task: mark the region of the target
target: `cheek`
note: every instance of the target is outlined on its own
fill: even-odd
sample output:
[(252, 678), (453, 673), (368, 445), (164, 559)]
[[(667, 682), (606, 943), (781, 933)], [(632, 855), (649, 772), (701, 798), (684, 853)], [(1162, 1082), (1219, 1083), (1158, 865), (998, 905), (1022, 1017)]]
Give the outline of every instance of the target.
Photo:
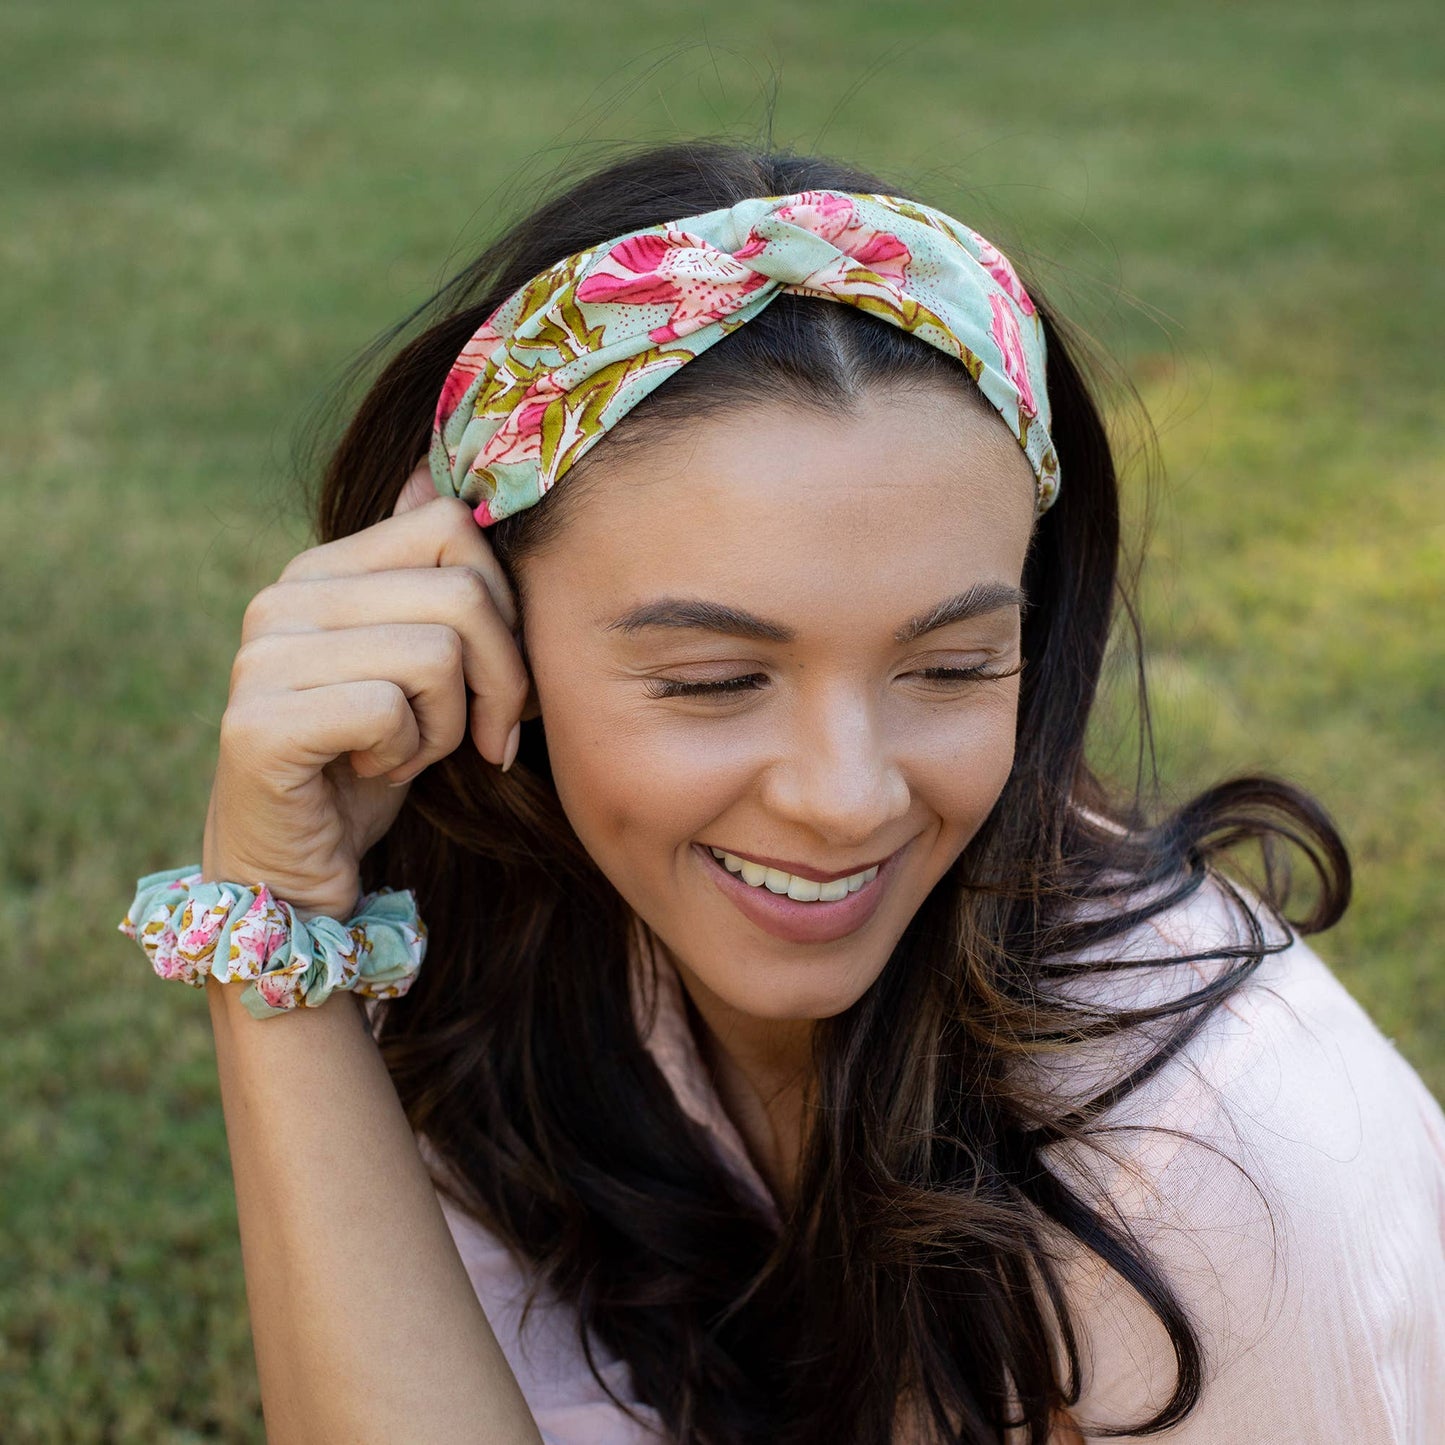
[(734, 795), (747, 770), (725, 733), (682, 720), (671, 725), (616, 696), (618, 690), (596, 680), (549, 687), (537, 679), (552, 772), (561, 804), (580, 840), (602, 869), (619, 882), (622, 874), (644, 872), (706, 827)]
[(912, 792), (937, 816), (971, 835), (989, 814), (1007, 783), (1015, 757), (1017, 718), (1017, 686), (1006, 693), (1001, 690), (950, 717), (911, 728), (901, 751), (907, 759)]

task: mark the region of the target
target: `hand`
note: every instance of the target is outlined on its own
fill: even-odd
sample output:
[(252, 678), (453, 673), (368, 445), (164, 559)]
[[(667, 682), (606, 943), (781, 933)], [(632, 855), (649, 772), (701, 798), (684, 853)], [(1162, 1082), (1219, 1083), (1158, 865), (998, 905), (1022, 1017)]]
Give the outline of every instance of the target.
[(220, 731), (219, 756), (205, 824), (202, 871), (206, 881), (262, 882), (305, 917), (323, 915), (346, 921), (360, 897), (359, 860), (396, 820), (410, 779), (471, 737), (485, 758), (510, 767), (523, 717), (537, 715), (528, 675), (514, 634), (518, 614), (511, 588), (465, 501), (438, 497), (424, 459), (406, 480), (392, 516), (353, 535), (303, 551), (247, 606)]

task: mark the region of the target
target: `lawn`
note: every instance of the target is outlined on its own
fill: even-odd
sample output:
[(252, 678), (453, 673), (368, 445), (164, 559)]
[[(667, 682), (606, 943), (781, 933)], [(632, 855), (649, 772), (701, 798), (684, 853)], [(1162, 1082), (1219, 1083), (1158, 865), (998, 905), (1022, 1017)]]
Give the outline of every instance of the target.
[[(613, 142), (757, 131), (772, 92), (775, 141), (859, 159), (964, 216), (1025, 262), (1137, 387), (1158, 430), (1162, 464), (1143, 591), (1163, 769), (1171, 792), (1260, 766), (1314, 789), (1343, 826), (1358, 867), (1355, 906), (1316, 947), (1437, 1093), (1445, 1093), (1445, 850), (1439, 785), (1445, 713), (1445, 368), (1438, 336), (1445, 309), (1445, 56), (1435, 3), (1313, 3), (952, 6), (739, 0), (707, 19), (665, 4), (248, 4), (12, 0), (0, 13), (0, 267), (0, 534), (7, 538), (0, 608), (0, 980), (6, 1007), (0, 1066), (0, 1439), (11, 1442), (262, 1440), (225, 1143), (203, 996), (158, 982), (116, 928), (138, 874), (196, 859), (228, 669), (245, 603), (307, 541), (292, 453), (343, 367), (568, 166), (605, 159)], [(1142, 463), (1129, 470), (1131, 515), (1142, 525), (1149, 492)], [(1115, 428), (1127, 451), (1134, 419), (1121, 410)]]

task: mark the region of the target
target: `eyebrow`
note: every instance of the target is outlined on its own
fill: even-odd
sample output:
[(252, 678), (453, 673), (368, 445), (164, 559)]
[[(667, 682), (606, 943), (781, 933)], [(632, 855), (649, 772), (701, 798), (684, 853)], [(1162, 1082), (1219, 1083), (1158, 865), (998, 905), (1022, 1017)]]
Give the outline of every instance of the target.
[[(677, 628), (707, 631), (751, 640), (784, 644), (796, 641), (796, 632), (787, 626), (725, 604), (697, 599), (662, 598), (637, 606), (605, 625), (604, 630), (616, 630), (630, 636), (651, 628)], [(1028, 606), (1025, 594), (1020, 588), (1000, 582), (980, 582), (908, 620), (894, 632), (894, 641), (905, 645), (939, 628), (1016, 606), (1022, 614)]]

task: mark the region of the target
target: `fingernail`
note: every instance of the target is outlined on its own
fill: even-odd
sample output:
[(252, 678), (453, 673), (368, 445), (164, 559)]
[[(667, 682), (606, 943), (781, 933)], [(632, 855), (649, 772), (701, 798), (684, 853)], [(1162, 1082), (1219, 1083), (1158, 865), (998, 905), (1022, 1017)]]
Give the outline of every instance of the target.
[(509, 770), (515, 760), (520, 741), (520, 721), (513, 726), (509, 734), (504, 750), (504, 756), (501, 768), (503, 773)]

